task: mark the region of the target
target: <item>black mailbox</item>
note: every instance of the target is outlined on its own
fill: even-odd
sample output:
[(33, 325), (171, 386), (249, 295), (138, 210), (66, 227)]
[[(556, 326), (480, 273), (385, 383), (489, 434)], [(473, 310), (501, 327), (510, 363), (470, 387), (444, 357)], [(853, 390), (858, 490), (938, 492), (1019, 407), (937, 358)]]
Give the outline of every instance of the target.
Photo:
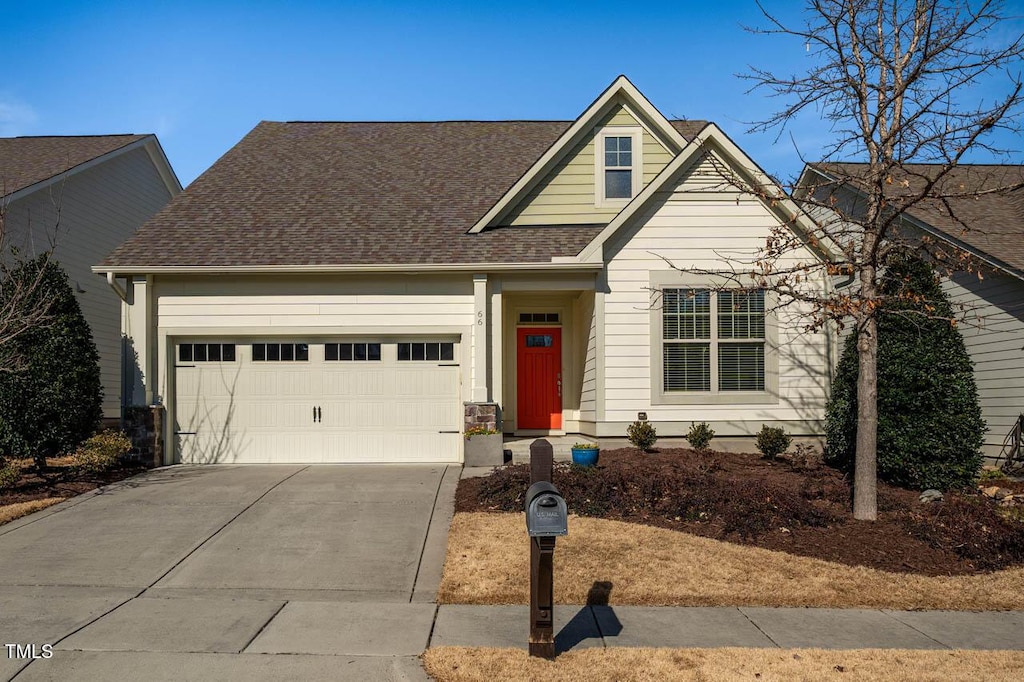
[(564, 536), (568, 534), (567, 521), (567, 506), (561, 494), (553, 484), (545, 481), (541, 481), (531, 485), (526, 494), (525, 502), (526, 520), (529, 537), (547, 537)]

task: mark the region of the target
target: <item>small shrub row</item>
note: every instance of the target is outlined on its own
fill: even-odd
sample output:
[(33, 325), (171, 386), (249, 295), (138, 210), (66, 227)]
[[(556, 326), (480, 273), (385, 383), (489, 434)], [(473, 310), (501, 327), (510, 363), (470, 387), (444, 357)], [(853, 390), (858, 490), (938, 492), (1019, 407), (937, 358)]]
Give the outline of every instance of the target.
[(99, 474), (119, 466), (132, 448), (131, 440), (121, 431), (106, 430), (89, 438), (80, 445), (73, 455), (75, 465), (82, 470), (91, 474)]
[(783, 429), (776, 427), (770, 427), (763, 425), (756, 438), (756, 446), (765, 458), (774, 459), (787, 450), (792, 442), (792, 438)]
[(690, 443), (691, 447), (699, 452), (707, 451), (710, 443), (716, 432), (705, 422), (700, 423), (692, 423), (690, 428), (686, 436), (686, 440)]
[[(756, 445), (759, 451), (768, 459), (774, 459), (787, 450), (793, 439), (780, 428), (763, 425), (761, 431), (757, 434)], [(637, 420), (627, 427), (627, 435), (630, 443), (642, 452), (649, 452), (658, 438), (655, 427), (649, 422)], [(716, 432), (705, 422), (693, 423), (685, 437), (693, 449), (699, 452), (706, 452)]]
[(650, 422), (637, 420), (627, 427), (627, 435), (630, 443), (642, 452), (649, 452), (658, 439), (655, 427)]

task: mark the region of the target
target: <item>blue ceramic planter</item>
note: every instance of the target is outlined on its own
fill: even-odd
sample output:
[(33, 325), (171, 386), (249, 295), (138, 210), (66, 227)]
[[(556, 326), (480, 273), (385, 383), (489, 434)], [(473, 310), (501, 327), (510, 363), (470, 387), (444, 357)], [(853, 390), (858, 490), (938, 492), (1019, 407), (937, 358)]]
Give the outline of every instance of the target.
[(599, 448), (577, 448), (573, 447), (571, 451), (573, 463), (582, 466), (596, 466), (599, 456)]

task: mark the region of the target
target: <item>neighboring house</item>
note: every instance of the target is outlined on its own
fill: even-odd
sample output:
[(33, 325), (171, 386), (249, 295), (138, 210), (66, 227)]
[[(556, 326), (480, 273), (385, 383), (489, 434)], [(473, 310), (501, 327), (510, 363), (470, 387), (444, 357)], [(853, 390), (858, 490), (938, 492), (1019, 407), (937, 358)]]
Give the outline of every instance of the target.
[[(925, 234), (972, 255), (976, 272), (956, 272), (943, 279), (943, 284), (952, 301), (963, 309), (963, 323), (959, 325), (974, 366), (982, 413), (988, 427), (983, 448), (984, 455), (991, 458), (998, 456), (1005, 439), (1024, 412), (1024, 188), (988, 194), (990, 190), (1024, 184), (1024, 165), (975, 165), (965, 164), (955, 169), (946, 182), (954, 193), (967, 195), (950, 198), (944, 204), (937, 201), (923, 202), (904, 215), (905, 225), (913, 230), (912, 234)], [(857, 202), (863, 198), (852, 184), (842, 182), (843, 178), (857, 178), (864, 165), (847, 164), (811, 164), (806, 167), (798, 184), (798, 198), (801, 190), (827, 191), (843, 204), (845, 210), (856, 212)], [(921, 178), (934, 178), (936, 166), (909, 164), (904, 177), (897, 178), (893, 185), (898, 188), (906, 180), (909, 190), (916, 189)]]
[(683, 274), (671, 266), (721, 267), (723, 253), (747, 254), (763, 246), (770, 229), (805, 220), (783, 195), (765, 204), (728, 183), (732, 174), (754, 183), (766, 177), (713, 123), (666, 120), (625, 77), (618, 78), (574, 121), (371, 123), (262, 122), (128, 241), (95, 267), (128, 295), (125, 325), (139, 359), (138, 402), (166, 405), (165, 462), (461, 462), (465, 427), (475, 424), (496, 425), (508, 434), (619, 436), (643, 413), (664, 436), (685, 434), (693, 421), (707, 421), (722, 436), (750, 436), (767, 423), (800, 435), (820, 435), (831, 361), (829, 339), (775, 314), (761, 292), (711, 292), (712, 278)]
[(103, 415), (106, 422), (115, 426), (121, 418), (123, 372), (122, 367), (121, 302), (109, 286), (89, 269), (126, 239), (182, 189), (154, 135), (108, 135), (104, 136), (57, 136), (0, 138), (0, 202), (4, 216), (4, 240), (28, 257), (53, 248), (54, 255), (68, 275), (99, 351), (103, 389)]

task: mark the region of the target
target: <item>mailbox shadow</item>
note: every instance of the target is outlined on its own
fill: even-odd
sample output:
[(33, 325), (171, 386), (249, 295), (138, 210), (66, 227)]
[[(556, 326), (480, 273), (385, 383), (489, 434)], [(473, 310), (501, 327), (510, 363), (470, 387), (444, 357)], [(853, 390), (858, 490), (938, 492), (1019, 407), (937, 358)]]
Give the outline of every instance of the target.
[(621, 632), (622, 627), (608, 603), (613, 584), (609, 581), (595, 581), (588, 592), (587, 605), (580, 609), (569, 622), (565, 624), (555, 636), (555, 644), (556, 654), (568, 651), (587, 639), (599, 639), (603, 636), (614, 636)]

